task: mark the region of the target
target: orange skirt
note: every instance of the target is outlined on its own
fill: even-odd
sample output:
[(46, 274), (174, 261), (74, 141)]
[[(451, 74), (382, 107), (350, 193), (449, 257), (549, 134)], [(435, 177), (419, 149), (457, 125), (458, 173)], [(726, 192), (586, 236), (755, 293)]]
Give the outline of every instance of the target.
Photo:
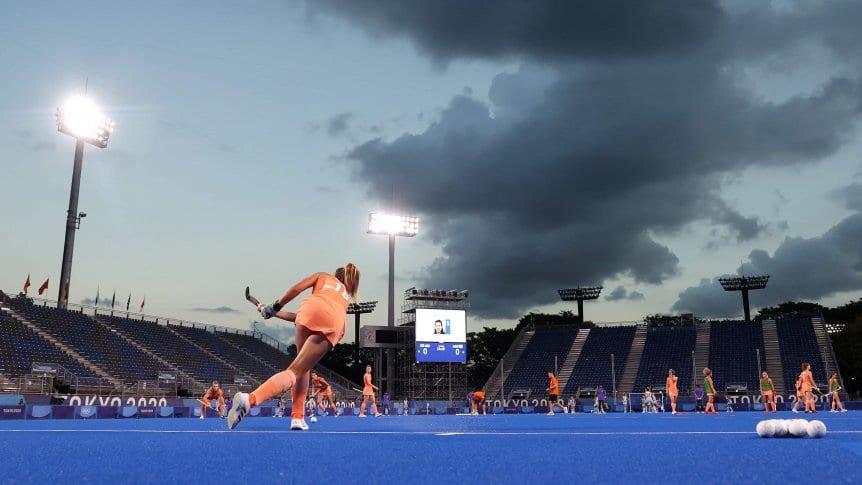
[(339, 315), (332, 311), (330, 307), (324, 303), (311, 300), (305, 300), (296, 315), (296, 325), (303, 327), (312, 333), (318, 333), (325, 337), (333, 347), (338, 344), (345, 334), (346, 315)]

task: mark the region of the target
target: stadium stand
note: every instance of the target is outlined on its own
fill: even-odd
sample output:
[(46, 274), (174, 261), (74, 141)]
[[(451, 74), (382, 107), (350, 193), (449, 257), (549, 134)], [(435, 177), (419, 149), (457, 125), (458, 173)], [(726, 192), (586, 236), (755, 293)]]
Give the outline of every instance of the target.
[[(761, 322), (727, 321), (712, 322), (710, 340), (709, 366), (713, 371), (713, 376), (717, 389), (722, 393), (727, 385), (738, 384), (747, 384), (749, 393), (757, 393), (759, 388), (757, 350), (759, 349), (763, 360), (764, 344), (762, 326)], [(702, 379), (702, 375), (697, 378)]]
[(159, 371), (164, 371), (164, 366), (147, 354), (85, 315), (77, 312), (33, 305), (27, 303), (19, 304), (15, 307), (22, 312), (29, 321), (35, 323), (59, 341), (73, 349), (79, 354), (112, 376), (125, 383), (129, 384), (142, 380), (156, 380)]
[(615, 380), (619, 380), (635, 334), (636, 326), (629, 325), (625, 326), (599, 326), (592, 328), (576, 363), (571, 377), (562, 390), (564, 395), (570, 395), (576, 393), (579, 388), (604, 386), (609, 391), (613, 386), (613, 381), (611, 373), (610, 356), (614, 354), (615, 368)]
[(9, 377), (22, 377), (31, 373), (32, 363), (53, 363), (61, 366), (80, 377), (94, 377), (92, 372), (64, 352), (54, 346), (49, 342), (4, 311), (0, 311), (0, 373), (4, 374)]
[[(85, 385), (88, 392), (125, 392), (140, 392), (143, 384), (149, 390), (161, 374), (168, 373), (178, 375), (177, 390), (197, 392), (214, 379), (231, 386), (237, 377), (245, 378), (248, 386), (253, 386), (289, 365), (293, 358), (287, 347), (262, 334), (178, 321), (168, 324), (165, 319), (129, 318), (128, 313), (118, 317), (108, 310), (70, 305), (75, 310), (60, 310), (47, 300), (35, 301), (22, 295), (11, 297), (0, 291), (0, 305), (8, 310), (0, 310), (0, 375), (10, 378), (31, 377), (33, 363), (55, 364), (61, 367), (63, 376), (71, 376), (76, 383)], [(343, 396), (352, 394), (356, 384), (319, 364), (315, 369), (334, 386), (337, 394)]]
[(170, 329), (184, 336), (213, 355), (228, 362), (232, 366), (259, 382), (264, 382), (272, 373), (272, 369), (242, 350), (232, 345), (215, 333), (202, 328), (169, 325)]
[(269, 369), (279, 371), (288, 367), (293, 360), (293, 356), (286, 354), (257, 338), (249, 335), (231, 332), (217, 332), (218, 336), (232, 343), (238, 347), (254, 355), (259, 357), (271, 365)]
[(818, 385), (824, 385), (828, 381), (823, 364), (823, 359), (819, 349), (817, 338), (812, 324), (811, 317), (794, 315), (782, 317), (776, 320), (776, 324), (779, 340), (786, 388), (789, 392), (795, 389), (795, 380), (801, 369), (801, 363), (810, 362), (813, 378)]
[(181, 338), (171, 330), (172, 327), (148, 321), (115, 316), (107, 316), (99, 315), (97, 319), (120, 331), (137, 342), (149, 351), (154, 353), (184, 372), (190, 375), (202, 383), (218, 380), (225, 382), (233, 382), (237, 372), (215, 359), (199, 348)]
[(534, 331), (532, 338), (520, 357), (513, 367), (507, 378), (505, 388), (509, 395), (513, 390), (529, 389), (532, 394), (538, 394), (546, 396), (548, 381), (547, 372), (554, 371), (555, 357), (561, 365), (579, 331), (573, 326), (539, 326), (527, 331)]
[(692, 378), (692, 353), (695, 349), (696, 339), (696, 329), (693, 323), (685, 325), (661, 326), (650, 326), (647, 331), (647, 337), (634, 386), (632, 392), (642, 392), (646, 386), (665, 386), (668, 369), (674, 369), (678, 377), (678, 387), (681, 395), (686, 395), (691, 388)]

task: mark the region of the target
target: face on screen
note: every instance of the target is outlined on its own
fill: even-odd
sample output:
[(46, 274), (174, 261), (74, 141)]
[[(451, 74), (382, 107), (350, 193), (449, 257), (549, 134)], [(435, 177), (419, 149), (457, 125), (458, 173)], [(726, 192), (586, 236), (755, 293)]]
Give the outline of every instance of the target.
[(452, 310), (418, 309), (416, 316), (416, 341), (441, 342), (464, 342), (466, 338), (465, 311), (459, 310)]

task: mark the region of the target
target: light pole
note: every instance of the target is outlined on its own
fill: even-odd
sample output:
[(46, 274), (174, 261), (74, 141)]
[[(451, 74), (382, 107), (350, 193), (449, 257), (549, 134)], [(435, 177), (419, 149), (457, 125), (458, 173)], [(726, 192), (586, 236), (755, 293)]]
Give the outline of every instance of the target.
[(57, 307), (66, 309), (68, 302), (71, 272), (75, 238), (75, 232), (80, 226), (81, 219), (87, 215), (78, 211), (78, 205), (81, 173), (82, 169), (84, 147), (85, 143), (101, 148), (106, 148), (109, 137), (113, 129), (113, 122), (101, 113), (93, 102), (87, 98), (81, 96), (70, 99), (58, 109), (56, 115), (58, 131), (70, 135), (76, 139), (73, 172), (65, 230), (65, 237)]
[[(387, 235), (389, 239), (389, 263), (388, 286), (388, 311), (387, 324), (390, 328), (395, 326), (394, 275), (395, 240), (396, 236), (413, 237), (418, 233), (418, 217), (384, 213), (372, 212), (369, 217), (367, 234)], [(386, 375), (387, 391), (393, 393), (394, 389), (389, 384), (394, 371), (394, 353), (391, 349), (387, 349), (387, 370)]]
[(584, 317), (583, 302), (586, 300), (597, 300), (603, 288), (604, 287), (599, 286), (595, 287), (581, 287), (566, 289), (561, 289), (557, 290), (562, 301), (577, 301), (578, 315), (580, 323), (584, 323)]
[(723, 277), (719, 278), (719, 282), (725, 291), (739, 291), (742, 295), (743, 307), (745, 322), (751, 322), (750, 314), (749, 291), (764, 289), (767, 285), (769, 279), (769, 275), (757, 275), (755, 276)]
[(377, 301), (371, 301), (367, 302), (349, 303), (347, 314), (354, 314), (355, 346), (355, 372), (357, 373), (357, 377), (361, 376), (360, 347), (360, 315), (373, 312), (376, 307)]

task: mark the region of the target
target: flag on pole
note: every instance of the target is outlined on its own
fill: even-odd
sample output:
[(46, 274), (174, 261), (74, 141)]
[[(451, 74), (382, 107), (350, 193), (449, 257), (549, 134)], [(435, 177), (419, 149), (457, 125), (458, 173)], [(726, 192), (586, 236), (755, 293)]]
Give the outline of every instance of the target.
[(95, 299), (94, 306), (97, 307), (98, 307), (100, 296), (100, 289), (97, 285), (97, 293)]
[(140, 309), (139, 313), (142, 313), (145, 305), (146, 296), (145, 294), (141, 302)]
[(41, 295), (48, 289), (49, 285), (49, 279), (46, 279), (44, 283), (39, 287), (38, 291), (38, 295)]
[(23, 291), (24, 295), (27, 295), (29, 287), (31, 286), (31, 280), (29, 272), (23, 287)]
[(114, 290), (113, 293), (111, 301), (111, 307), (113, 310), (115, 306), (116, 290)]
[(131, 299), (131, 292), (127, 300), (126, 310), (129, 311)]

